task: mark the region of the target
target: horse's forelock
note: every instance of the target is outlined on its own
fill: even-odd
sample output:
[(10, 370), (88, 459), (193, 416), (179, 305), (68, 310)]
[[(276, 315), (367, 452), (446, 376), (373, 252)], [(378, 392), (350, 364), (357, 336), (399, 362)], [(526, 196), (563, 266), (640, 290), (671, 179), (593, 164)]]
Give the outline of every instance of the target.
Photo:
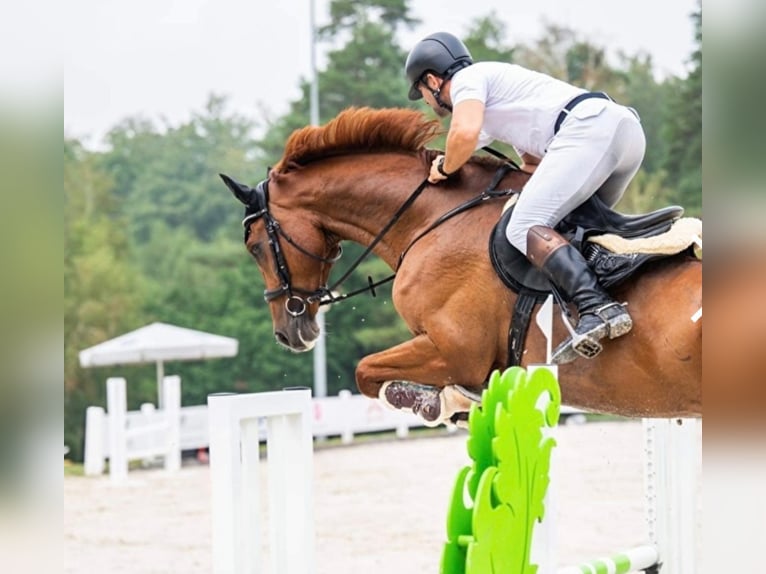
[(366, 108), (348, 108), (324, 126), (308, 126), (293, 132), (287, 141), (284, 154), (273, 170), (278, 174), (290, 171), (297, 166), (325, 157), (347, 153), (386, 151), (397, 151), (416, 152), (424, 148), (425, 144), (438, 134), (441, 126), (438, 120), (429, 120), (420, 111), (402, 108), (375, 109)]

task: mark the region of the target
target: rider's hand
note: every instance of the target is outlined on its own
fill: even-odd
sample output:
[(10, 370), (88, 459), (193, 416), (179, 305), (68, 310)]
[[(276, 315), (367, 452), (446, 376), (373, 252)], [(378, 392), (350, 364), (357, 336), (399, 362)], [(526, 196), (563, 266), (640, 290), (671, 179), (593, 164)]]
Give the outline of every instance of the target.
[[(448, 175), (443, 174), (443, 167), (444, 157), (443, 155), (438, 155), (433, 161), (430, 169), (430, 173), (428, 179), (430, 183), (434, 184), (447, 179)], [(440, 166), (442, 169), (440, 172)]]

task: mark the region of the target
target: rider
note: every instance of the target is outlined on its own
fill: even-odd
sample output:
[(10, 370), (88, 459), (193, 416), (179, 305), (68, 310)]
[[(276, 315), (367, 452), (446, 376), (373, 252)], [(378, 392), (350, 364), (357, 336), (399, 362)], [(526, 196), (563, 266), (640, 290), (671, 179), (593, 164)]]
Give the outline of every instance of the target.
[(617, 203), (640, 166), (645, 152), (645, 135), (635, 110), (616, 104), (602, 92), (589, 92), (544, 74), (504, 62), (474, 62), (464, 43), (450, 33), (436, 32), (418, 42), (407, 56), (405, 72), (410, 85), (409, 100), (423, 99), (440, 118), (452, 114), (445, 152), (433, 161), (428, 179), (432, 184), (442, 181), (459, 170), (475, 150), (497, 140), (514, 146), (523, 163), (522, 168), (532, 173), (516, 205), (506, 230), (507, 240), (548, 277), (562, 296), (576, 305), (579, 319), (572, 336), (555, 350), (552, 361), (559, 363), (571, 362), (579, 355), (590, 358), (601, 352), (600, 340), (607, 336), (612, 339), (628, 333), (632, 327), (632, 320), (625, 306), (613, 300), (601, 286), (581, 254), (553, 229), (567, 215), (594, 194), (611, 207)]

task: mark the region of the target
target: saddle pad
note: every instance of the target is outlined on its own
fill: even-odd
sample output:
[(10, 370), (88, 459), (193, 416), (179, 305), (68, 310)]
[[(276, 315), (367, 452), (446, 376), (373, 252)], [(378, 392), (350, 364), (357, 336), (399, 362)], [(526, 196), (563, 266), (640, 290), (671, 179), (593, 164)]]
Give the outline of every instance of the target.
[(651, 237), (627, 239), (614, 234), (607, 234), (589, 237), (589, 241), (598, 244), (615, 253), (626, 254), (635, 253), (658, 254), (672, 255), (680, 252), (702, 239), (702, 221), (697, 218), (686, 217), (677, 220), (669, 230), (662, 234)]

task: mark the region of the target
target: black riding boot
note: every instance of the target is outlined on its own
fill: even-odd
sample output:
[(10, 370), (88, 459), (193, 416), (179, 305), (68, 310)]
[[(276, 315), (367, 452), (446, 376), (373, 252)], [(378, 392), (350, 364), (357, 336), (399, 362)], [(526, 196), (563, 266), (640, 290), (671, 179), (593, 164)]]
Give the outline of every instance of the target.
[(576, 327), (570, 330), (571, 336), (554, 351), (552, 359), (553, 363), (560, 364), (571, 362), (579, 355), (586, 358), (593, 358), (602, 351), (600, 340), (608, 336), (611, 340), (627, 333), (632, 329), (632, 320), (625, 306), (618, 303), (601, 287), (596, 276), (580, 253), (562, 237), (550, 228), (535, 225), (529, 231), (527, 237), (527, 258), (546, 275), (565, 299), (574, 303), (577, 308), (579, 318)]

